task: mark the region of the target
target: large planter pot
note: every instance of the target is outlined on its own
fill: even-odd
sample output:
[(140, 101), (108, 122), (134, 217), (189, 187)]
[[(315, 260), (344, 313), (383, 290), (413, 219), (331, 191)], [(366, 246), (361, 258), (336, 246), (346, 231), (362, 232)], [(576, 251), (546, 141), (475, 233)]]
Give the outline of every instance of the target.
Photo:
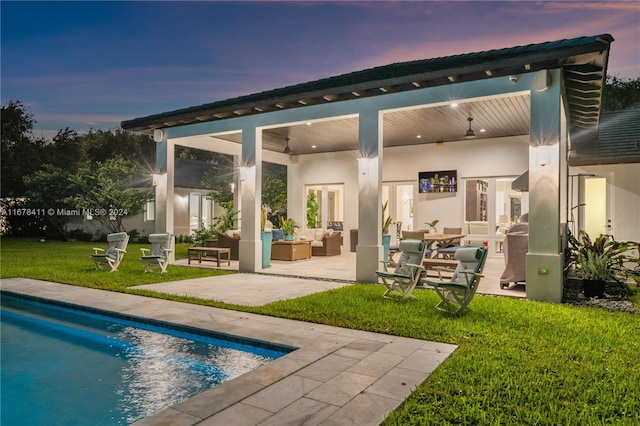
[(604, 298), (605, 281), (599, 280), (595, 280), (583, 279), (583, 289), (585, 298), (593, 298), (595, 297), (600, 298)]
[(382, 241), (384, 255), (383, 253), (383, 261), (387, 261), (389, 259), (390, 243), (391, 235), (387, 234), (388, 235), (382, 235)]
[(270, 266), (272, 242), (272, 236), (273, 236), (272, 232), (266, 231), (261, 232), (262, 250), (262, 268), (269, 268)]

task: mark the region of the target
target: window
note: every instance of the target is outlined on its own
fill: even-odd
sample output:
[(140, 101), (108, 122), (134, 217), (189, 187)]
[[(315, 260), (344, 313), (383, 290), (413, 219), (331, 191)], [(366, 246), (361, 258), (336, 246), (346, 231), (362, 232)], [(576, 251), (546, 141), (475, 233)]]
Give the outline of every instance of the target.
[(212, 224), (213, 201), (206, 196), (206, 194), (197, 192), (191, 192), (189, 195), (189, 229), (192, 233), (199, 229), (207, 228)]
[(144, 220), (145, 222), (150, 221), (154, 221), (155, 219), (155, 200), (151, 199), (153, 200), (148, 200), (144, 207)]

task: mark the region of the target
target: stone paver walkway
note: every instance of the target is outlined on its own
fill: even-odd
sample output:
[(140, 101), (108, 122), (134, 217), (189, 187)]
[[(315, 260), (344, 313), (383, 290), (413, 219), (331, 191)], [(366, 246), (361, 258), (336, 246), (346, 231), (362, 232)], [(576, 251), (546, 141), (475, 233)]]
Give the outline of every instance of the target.
[[(105, 310), (142, 318), (148, 318), (298, 348), (290, 353), (255, 370), (179, 403), (137, 423), (141, 425), (221, 425), (225, 426), (308, 425), (377, 425), (393, 410), (457, 348), (453, 345), (348, 329), (169, 301), (21, 278), (2, 280), (2, 290)], [(216, 290), (220, 295), (229, 285)]]

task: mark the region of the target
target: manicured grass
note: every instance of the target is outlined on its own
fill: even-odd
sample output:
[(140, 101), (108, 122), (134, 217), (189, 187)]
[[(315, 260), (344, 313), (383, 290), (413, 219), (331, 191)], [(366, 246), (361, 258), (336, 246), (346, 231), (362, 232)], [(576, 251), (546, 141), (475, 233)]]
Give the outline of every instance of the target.
[(557, 425), (640, 424), (640, 372), (638, 365), (640, 350), (640, 315), (608, 312), (597, 308), (583, 308), (500, 297), (476, 295), (471, 305), (473, 312), (459, 318), (444, 315), (433, 309), (439, 299), (432, 291), (416, 291), (417, 300), (388, 300), (381, 297), (383, 290), (378, 286), (362, 284), (312, 295), (299, 299), (272, 303), (255, 311), (261, 313), (397, 335), (457, 344), (457, 351), (421, 385), (417, 388), (403, 406), (388, 417), (385, 425), (435, 425), (458, 424), (467, 425), (532, 424)]
[[(148, 244), (129, 244), (125, 255), (117, 271), (112, 273), (107, 270), (98, 271), (90, 257), (93, 247), (106, 248), (106, 243), (69, 242), (49, 241), (42, 243), (37, 240), (3, 238), (0, 242), (0, 278), (24, 277), (51, 281), (88, 287), (119, 291), (124, 291), (131, 286), (225, 274), (229, 272), (169, 265), (166, 273), (144, 273), (144, 266), (140, 260), (140, 248), (150, 248)], [(186, 258), (187, 245), (176, 245), (176, 258)]]
[[(369, 284), (360, 284), (295, 299), (276, 302), (260, 307), (242, 307), (177, 296), (160, 296), (170, 299), (363, 330), (457, 344), (457, 351), (422, 384), (416, 388), (406, 403), (387, 418), (385, 425), (520, 425), (524, 424), (563, 425), (640, 424), (640, 337), (640, 315), (498, 297), (477, 295), (471, 303), (472, 312), (460, 318), (445, 315), (433, 309), (438, 300), (432, 291), (416, 291), (417, 300), (390, 300), (381, 298), (383, 287)], [(132, 245), (120, 271), (116, 273), (94, 271), (88, 256), (92, 243), (39, 243), (2, 239), (1, 277), (21, 276), (155, 296), (159, 295), (132, 289), (130, 285), (215, 274), (212, 270), (171, 266), (168, 274), (143, 274), (136, 245)]]

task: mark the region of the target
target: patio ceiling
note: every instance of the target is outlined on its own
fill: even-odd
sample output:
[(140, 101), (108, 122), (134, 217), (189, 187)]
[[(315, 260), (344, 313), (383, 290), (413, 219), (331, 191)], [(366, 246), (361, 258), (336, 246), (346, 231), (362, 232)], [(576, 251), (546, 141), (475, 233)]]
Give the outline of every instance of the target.
[[(530, 97), (528, 94), (508, 97), (494, 98), (459, 104), (456, 108), (449, 105), (431, 107), (427, 106), (420, 108), (384, 113), (383, 136), (384, 147), (389, 147), (442, 142), (450, 142), (464, 139), (469, 126), (468, 117), (473, 117), (472, 128), (476, 135), (476, 139), (525, 135), (529, 134)], [(288, 136), (291, 154), (304, 154), (341, 151), (358, 149), (358, 117), (354, 117), (268, 129), (263, 132), (263, 149), (283, 153)], [(237, 143), (241, 143), (241, 133), (234, 133), (216, 137)]]

